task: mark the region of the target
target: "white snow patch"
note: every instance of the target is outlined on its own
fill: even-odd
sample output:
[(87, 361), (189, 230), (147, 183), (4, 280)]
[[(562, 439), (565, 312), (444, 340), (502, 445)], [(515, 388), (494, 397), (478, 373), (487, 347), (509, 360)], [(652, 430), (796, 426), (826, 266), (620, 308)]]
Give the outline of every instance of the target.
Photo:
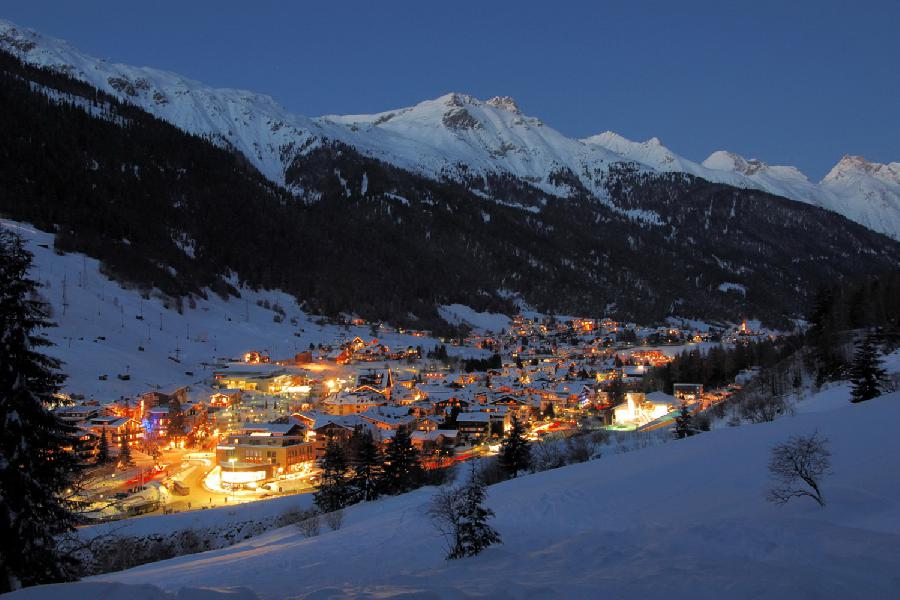
[(479, 312), (467, 306), (460, 304), (453, 304), (451, 305), (442, 305), (438, 307), (438, 312), (441, 317), (449, 323), (456, 325), (463, 323), (467, 323), (475, 329), (483, 332), (498, 333), (502, 330), (509, 328), (511, 321), (509, 316), (503, 314), (486, 312)]
[(717, 289), (721, 292), (726, 293), (730, 291), (734, 291), (738, 292), (743, 295), (746, 295), (746, 287), (741, 284), (729, 282), (724, 282), (719, 285)]

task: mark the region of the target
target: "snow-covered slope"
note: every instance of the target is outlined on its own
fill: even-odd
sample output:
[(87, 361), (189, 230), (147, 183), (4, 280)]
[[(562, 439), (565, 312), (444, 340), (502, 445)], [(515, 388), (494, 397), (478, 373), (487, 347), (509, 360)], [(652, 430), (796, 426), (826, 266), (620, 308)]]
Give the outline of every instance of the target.
[(731, 176), (739, 176), (743, 186), (757, 188), (779, 195), (812, 204), (824, 206), (821, 189), (796, 168), (789, 166), (771, 166), (756, 159), (747, 159), (734, 153), (725, 151), (715, 151), (701, 164), (709, 171), (714, 172), (706, 178), (714, 180)]
[(900, 161), (886, 164), (872, 163), (859, 156), (844, 156), (841, 160), (823, 179), (820, 186), (832, 200), (826, 207), (874, 230), (892, 234), (895, 238), (900, 239)]
[[(238, 357), (249, 350), (265, 350), (275, 358), (287, 358), (307, 349), (310, 344), (330, 344), (359, 335), (367, 340), (371, 336), (369, 327), (343, 327), (325, 324), (300, 309), (295, 298), (277, 290), (252, 290), (240, 286), (241, 297), (224, 300), (210, 292), (207, 299), (196, 298), (193, 308), (187, 301), (180, 312), (171, 300), (153, 294), (144, 299), (138, 290), (124, 288), (104, 275), (96, 260), (77, 253), (58, 255), (54, 249), (54, 234), (39, 231), (26, 224), (0, 219), (0, 226), (19, 233), (34, 256), (31, 277), (39, 283), (41, 296), (51, 305), (53, 321), (59, 326), (44, 331), (54, 345), (46, 351), (64, 362), (62, 369), (68, 376), (64, 391), (105, 402), (159, 388), (166, 390), (182, 385), (199, 384), (211, 377), (216, 359)], [(390, 347), (422, 346), (429, 349), (440, 342), (436, 340), (379, 330), (378, 339)], [(278, 306), (284, 310), (284, 319), (278, 322), (273, 311), (265, 306)], [(117, 375), (130, 375), (128, 380), (119, 379)], [(487, 352), (466, 349), (480, 355)]]
[(533, 117), (524, 116), (511, 98), (499, 97), (484, 101), (465, 94), (450, 93), (437, 99), (423, 102), (413, 107), (371, 115), (327, 116), (318, 121), (344, 125), (350, 133), (342, 139), (368, 154), (430, 176), (447, 176), (455, 178), (492, 173), (509, 173), (548, 191), (565, 195), (570, 192), (566, 186), (553, 183), (551, 176), (565, 169), (572, 171), (588, 189), (599, 195), (603, 195), (602, 181), (609, 164), (621, 161), (622, 157), (599, 146), (591, 145), (567, 137)]
[(623, 159), (641, 164), (660, 172), (681, 172), (703, 177), (709, 180), (741, 186), (746, 186), (746, 181), (738, 174), (718, 173), (674, 153), (655, 137), (643, 142), (636, 142), (610, 131), (583, 139), (586, 144), (603, 147), (619, 155)]
[(85, 54), (65, 42), (0, 20), (0, 48), (10, 52), (29, 64), (53, 69), (90, 84), (102, 91), (141, 107), (152, 114), (189, 132), (206, 138), (221, 146), (229, 146), (241, 151), (267, 178), (283, 184), (285, 166), (304, 144), (314, 144), (319, 127), (308, 118), (289, 113), (270, 97), (242, 90), (213, 88), (171, 72), (114, 63)]
[(755, 159), (747, 159), (731, 152), (716, 151), (703, 162), (703, 166), (717, 173), (706, 179), (717, 180), (719, 172), (724, 176), (738, 174), (746, 179), (743, 185), (760, 189), (779, 195), (815, 205), (840, 214), (871, 229), (884, 233), (900, 240), (900, 163), (881, 164), (870, 162), (859, 156), (844, 156), (818, 184), (810, 181), (804, 174), (794, 167), (786, 166), (772, 166)]
[(845, 157), (819, 185), (810, 181), (795, 167), (771, 166), (724, 151), (715, 152), (700, 165), (674, 153), (655, 139), (635, 143), (609, 131), (583, 140), (571, 139), (535, 118), (524, 115), (511, 97), (498, 97), (485, 101), (463, 94), (450, 94), (409, 107), (375, 114), (310, 118), (291, 114), (270, 97), (235, 89), (216, 89), (166, 71), (113, 63), (86, 55), (66, 43), (0, 20), (0, 46), (28, 63), (60, 70), (191, 132), (242, 152), (267, 178), (285, 185), (285, 171), (294, 159), (329, 139), (350, 144), (365, 154), (430, 177), (467, 181), (490, 174), (508, 174), (556, 195), (571, 195), (570, 174), (599, 199), (605, 199), (605, 179), (611, 164), (627, 161), (653, 171), (689, 173), (710, 180), (740, 187), (758, 189), (832, 210), (875, 230), (900, 239), (900, 187), (897, 163), (881, 165)]
[[(679, 598), (896, 598), (900, 565), (900, 479), (890, 476), (900, 470), (900, 440), (893, 429), (900, 418), (900, 392), (854, 406), (839, 386), (805, 402), (823, 406), (766, 424), (720, 429), (688, 439), (524, 477), (489, 488), (488, 502), (497, 514), (495, 524), (505, 542), (472, 559), (444, 561), (440, 540), (429, 524), (426, 509), (433, 488), (349, 508), (342, 528), (307, 539), (292, 527), (273, 531), (230, 548), (172, 559), (92, 579), (89, 586), (102, 581), (130, 584), (152, 584), (173, 592), (185, 586), (248, 587), (261, 598), (605, 598), (649, 600)], [(831, 440), (833, 474), (824, 480), (825, 509), (802, 497), (783, 507), (768, 503), (763, 496), (768, 486), (767, 464), (772, 446), (792, 436), (817, 431)], [(12, 598), (72, 597), (83, 583), (23, 591)], [(835, 393), (844, 395), (844, 402), (835, 402)]]

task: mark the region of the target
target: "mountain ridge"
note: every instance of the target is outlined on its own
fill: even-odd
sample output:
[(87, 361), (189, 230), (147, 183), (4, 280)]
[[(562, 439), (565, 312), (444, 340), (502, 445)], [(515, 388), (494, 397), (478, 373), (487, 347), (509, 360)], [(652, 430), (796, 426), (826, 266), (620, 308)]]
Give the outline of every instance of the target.
[[(84, 54), (67, 43), (0, 19), (0, 46), (28, 64), (53, 68), (136, 105), (192, 134), (200, 135), (221, 146), (239, 151), (272, 182), (289, 187), (284, 174), (294, 159), (330, 140), (350, 145), (366, 155), (436, 179), (466, 180), (498, 173), (517, 177), (548, 193), (566, 197), (573, 193), (572, 187), (558, 182), (574, 177), (582, 187), (603, 202), (611, 164), (632, 161), (641, 169), (662, 172), (683, 172), (718, 183), (764, 191), (831, 210), (896, 239), (900, 239), (900, 177), (884, 178), (883, 173), (900, 173), (900, 163), (879, 164), (866, 161), (862, 168), (840, 170), (843, 160), (834, 165), (844, 176), (813, 183), (795, 167), (772, 166), (731, 153), (731, 165), (718, 150), (700, 164), (680, 156), (663, 146), (657, 137), (640, 143), (609, 132), (579, 140), (568, 137), (534, 117), (524, 115), (513, 98), (503, 95), (483, 101), (467, 94), (451, 93), (412, 106), (366, 115), (331, 115), (307, 117), (289, 112), (270, 96), (232, 88), (213, 88), (171, 72), (110, 62)], [(487, 196), (498, 194), (488, 186)]]
[[(367, 155), (347, 143), (316, 137), (304, 148), (294, 148), (284, 173), (285, 186), (276, 185), (225, 142), (193, 135), (138, 106), (58, 71), (31, 66), (0, 50), (0, 111), (6, 124), (0, 154), (0, 214), (55, 234), (55, 250), (80, 252), (99, 260), (106, 275), (151, 294), (158, 290), (177, 306), (212, 292), (223, 296), (236, 295), (235, 281), (253, 289), (282, 289), (315, 314), (351, 313), (405, 327), (449, 330), (436, 307), (461, 303), (481, 311), (506, 312), (524, 304), (544, 313), (599, 315), (650, 323), (671, 316), (723, 321), (755, 316), (778, 327), (790, 327), (817, 288), (841, 279), (894, 270), (900, 263), (900, 244), (831, 212), (759, 191), (718, 184), (682, 172), (659, 173), (630, 162), (613, 162), (596, 182), (603, 202), (565, 165), (535, 184), (503, 173), (472, 174), (463, 180), (429, 177)], [(469, 97), (450, 96), (430, 106), (445, 115), (476, 114), (484, 108)], [(461, 136), (474, 140), (471, 122), (460, 116)], [(431, 121), (445, 140), (458, 135)], [(539, 183), (565, 190), (567, 195), (548, 193)], [(546, 129), (532, 122), (529, 134), (542, 135)], [(504, 120), (520, 118), (500, 108)]]

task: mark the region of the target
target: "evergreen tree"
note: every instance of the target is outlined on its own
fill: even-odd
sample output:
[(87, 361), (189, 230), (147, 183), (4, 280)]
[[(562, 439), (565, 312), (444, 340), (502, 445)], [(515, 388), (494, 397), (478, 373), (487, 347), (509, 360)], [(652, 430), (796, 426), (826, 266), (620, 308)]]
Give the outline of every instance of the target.
[(824, 289), (817, 292), (811, 316), (811, 326), (808, 334), (817, 366), (816, 383), (820, 386), (826, 382), (840, 376), (844, 368), (844, 361), (839, 350), (840, 342), (839, 332), (841, 328), (834, 291), (829, 289)]
[(851, 392), (852, 402), (862, 402), (880, 396), (887, 381), (886, 373), (883, 367), (874, 335), (868, 334), (857, 346), (851, 370), (851, 378), (852, 388)]
[(126, 424), (125, 430), (120, 437), (119, 450), (119, 464), (122, 468), (126, 468), (134, 464), (133, 463), (130, 444), (131, 432), (130, 422)]
[(555, 408), (552, 402), (548, 403), (543, 413), (543, 418), (548, 419), (555, 419)]
[(187, 440), (189, 446), (199, 448), (204, 448), (212, 435), (212, 428), (209, 419), (208, 413), (204, 410), (197, 416), (196, 421), (190, 432), (188, 433)]
[(353, 502), (375, 500), (378, 496), (378, 482), (381, 468), (380, 455), (372, 436), (371, 431), (367, 428), (357, 428), (352, 435), (349, 445), (350, 455), (350, 476), (351, 498)]
[(330, 439), (327, 444), (325, 454), (320, 460), (319, 464), (322, 471), (319, 489), (314, 495), (315, 505), (324, 513), (336, 511), (347, 506), (351, 491), (349, 482), (347, 478), (348, 468), (346, 457), (343, 449), (334, 439)]
[(675, 423), (674, 436), (679, 439), (685, 438), (694, 435), (697, 431), (693, 418), (689, 411), (687, 404), (682, 402), (678, 416), (675, 417)]
[(461, 498), (458, 545), (454, 552), (449, 555), (451, 559), (477, 555), (490, 545), (502, 543), (499, 533), (489, 525), (488, 520), (495, 515), (492, 510), (484, 506), (486, 492), (484, 482), (476, 473), (473, 464), (468, 482), (461, 491)]
[(0, 593), (31, 585), (69, 579), (74, 560), (58, 551), (57, 541), (60, 535), (74, 529), (75, 518), (64, 495), (79, 467), (73, 454), (64, 450), (74, 444), (74, 429), (58, 419), (50, 410), (64, 377), (57, 372), (59, 362), (38, 352), (37, 348), (49, 346), (49, 342), (36, 332), (50, 326), (44, 305), (37, 297), (36, 283), (27, 276), (32, 259), (19, 237), (5, 230), (0, 230), (0, 423), (2, 427), (0, 438)]
[(98, 451), (96, 459), (96, 463), (99, 465), (103, 465), (109, 462), (109, 444), (108, 435), (105, 425), (101, 431), (100, 439), (98, 443)]
[(608, 400), (610, 406), (616, 406), (624, 402), (627, 389), (627, 386), (622, 377), (614, 376), (608, 383), (606, 388)]
[(413, 447), (410, 436), (404, 427), (400, 427), (388, 446), (385, 455), (380, 483), (381, 490), (386, 494), (399, 494), (407, 492), (419, 486), (423, 478), (423, 470), (418, 451)]
[(449, 414), (445, 418), (444, 422), (439, 426), (439, 429), (446, 430), (456, 430), (458, 426), (457, 423), (457, 418), (461, 411), (460, 407), (457, 405), (455, 405), (450, 408)]
[(168, 422), (166, 428), (166, 434), (169, 439), (176, 441), (184, 436), (185, 422), (185, 418), (180, 401), (176, 398), (172, 398), (169, 402)]
[(512, 416), (511, 429), (502, 443), (498, 459), (500, 467), (512, 478), (516, 477), (519, 471), (527, 469), (531, 463), (531, 452), (530, 447), (524, 436), (524, 429), (516, 415)]

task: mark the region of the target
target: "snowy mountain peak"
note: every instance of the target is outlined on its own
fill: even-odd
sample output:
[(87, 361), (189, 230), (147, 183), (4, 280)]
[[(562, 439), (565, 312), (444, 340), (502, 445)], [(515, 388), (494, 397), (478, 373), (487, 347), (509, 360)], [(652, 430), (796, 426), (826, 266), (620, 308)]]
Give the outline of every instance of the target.
[(438, 100), (444, 102), (448, 107), (461, 108), (468, 104), (477, 104), (479, 103), (478, 99), (470, 95), (461, 93), (453, 92), (440, 97)]
[(36, 45), (39, 34), (30, 30), (20, 30), (13, 24), (0, 19), (0, 42), (5, 46), (23, 53), (32, 50)]
[(602, 147), (621, 156), (623, 160), (636, 162), (656, 170), (667, 172), (684, 172), (702, 176), (702, 170), (699, 165), (677, 155), (664, 145), (658, 137), (653, 137), (643, 142), (636, 142), (628, 139), (612, 131), (608, 131), (580, 140), (585, 144)]
[(497, 96), (487, 100), (486, 104), (502, 109), (515, 114), (521, 114), (521, 110), (515, 100), (509, 96)]
[(468, 179), (475, 175), (508, 174), (556, 195), (568, 196), (573, 187), (559, 184), (561, 172), (568, 171), (599, 199), (605, 197), (604, 174), (614, 162), (631, 162), (658, 172), (686, 173), (712, 181), (745, 188), (754, 188), (832, 210), (875, 230), (900, 238), (900, 163), (878, 164), (853, 156), (844, 157), (818, 185), (810, 181), (795, 167), (773, 166), (726, 151), (716, 151), (700, 165), (673, 152), (656, 137), (636, 143), (610, 131), (580, 140), (570, 138), (521, 111), (514, 99), (504, 95), (483, 101), (468, 94), (452, 93), (405, 108), (373, 114), (310, 118), (290, 113), (270, 97), (241, 90), (212, 88), (171, 72), (114, 63), (82, 53), (65, 42), (0, 20), (0, 48), (29, 64), (65, 73), (117, 98), (136, 105), (186, 131), (243, 154), (267, 179), (285, 185), (285, 172), (297, 157), (313, 150), (327, 140), (341, 141), (368, 155), (429, 177)]
[(706, 168), (717, 170), (733, 171), (744, 175), (751, 176), (761, 171), (768, 169), (768, 165), (757, 159), (747, 159), (735, 153), (723, 150), (719, 150), (712, 153), (702, 164)]
[(888, 184), (900, 185), (900, 163), (896, 162), (885, 164), (867, 161), (863, 156), (844, 155), (841, 159), (824, 178), (822, 182), (831, 182), (853, 177), (868, 176), (881, 180)]
[(582, 139), (583, 142), (602, 146), (619, 153), (625, 153), (638, 147), (662, 146), (661, 141), (656, 136), (644, 142), (635, 142), (613, 131), (605, 131), (605, 132), (586, 138)]

